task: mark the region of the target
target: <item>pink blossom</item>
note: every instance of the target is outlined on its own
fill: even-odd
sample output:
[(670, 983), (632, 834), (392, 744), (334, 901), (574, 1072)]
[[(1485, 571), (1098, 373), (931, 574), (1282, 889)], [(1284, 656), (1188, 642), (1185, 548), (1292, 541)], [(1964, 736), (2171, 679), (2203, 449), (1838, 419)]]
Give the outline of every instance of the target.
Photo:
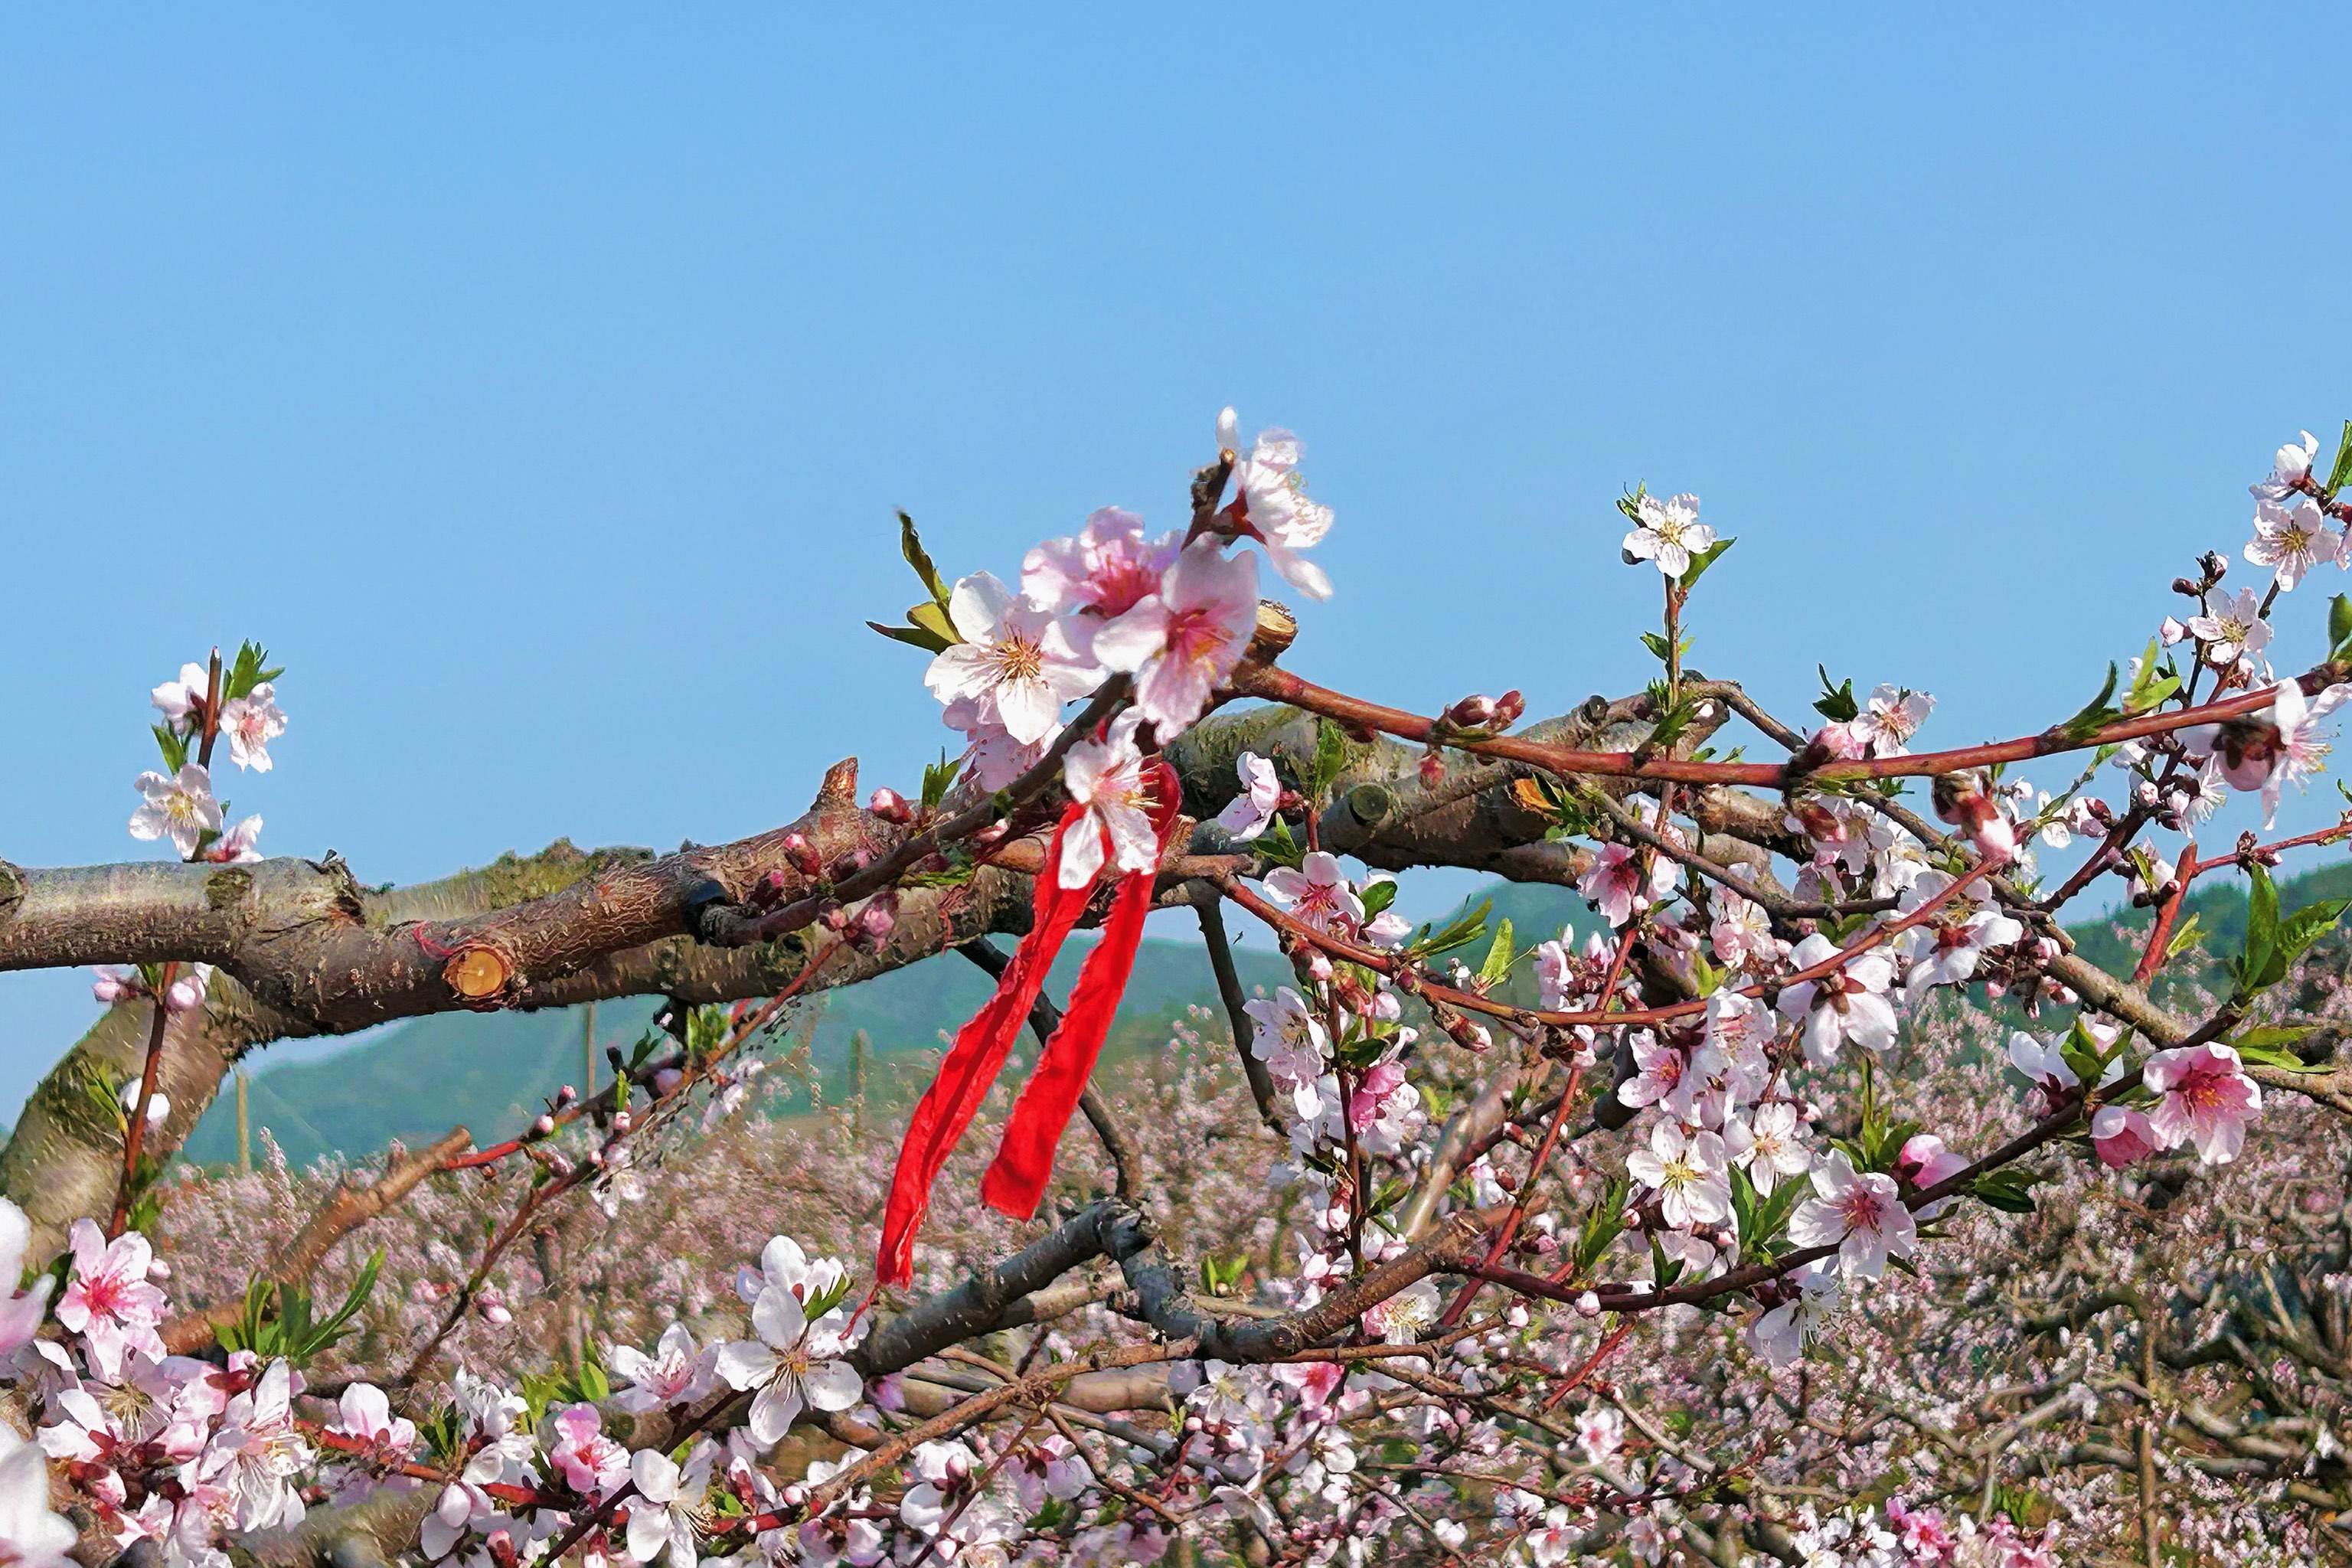
[(1752, 961), (1769, 962), (1777, 956), (1777, 944), (1771, 933), (1769, 917), (1760, 903), (1722, 888), (1714, 898), (1715, 917), (1709, 931), (1712, 949), (1720, 962), (1736, 969)]
[(74, 1560), (69, 1554), (79, 1537), (74, 1524), (51, 1510), (51, 1481), (42, 1449), (20, 1436), (14, 1427), (0, 1424), (0, 1560), (14, 1568), (73, 1568)]
[(2235, 1158), (2242, 1146), (2246, 1125), (2263, 1110), (2262, 1088), (2245, 1074), (2237, 1052), (2226, 1044), (2216, 1043), (2156, 1052), (2143, 1067), (2142, 1084), (2160, 1097), (2147, 1121), (2164, 1149), (2193, 1142), (2203, 1163), (2224, 1163)]
[(2250, 487), (2250, 492), (2260, 501), (2278, 502), (2295, 493), (2310, 478), (2318, 446), (2317, 438), (2307, 431), (2300, 432), (2300, 442), (2284, 445), (2276, 452), (2273, 471), (2267, 479)]
[(166, 729), (184, 738), (195, 732), (211, 679), (207, 666), (192, 662), (184, 664), (177, 679), (157, 685), (152, 691), (152, 705), (163, 715)]
[[(1915, 1193), (1932, 1187), (1968, 1168), (1970, 1162), (1964, 1156), (1946, 1148), (1940, 1136), (1922, 1132), (1906, 1141), (1898, 1154), (1895, 1172), (1903, 1184)], [(1951, 1200), (1946, 1197), (1918, 1210), (1919, 1218), (1933, 1219), (1948, 1206)]]
[(58, 1320), (68, 1331), (83, 1336), (93, 1367), (109, 1380), (118, 1375), (126, 1352), (133, 1350), (160, 1360), (166, 1352), (157, 1329), (167, 1303), (163, 1292), (148, 1281), (153, 1257), (147, 1237), (136, 1231), (127, 1232), (109, 1242), (95, 1223), (86, 1218), (76, 1220), (68, 1233), (73, 1261), (71, 1276), (57, 1310)]
[(274, 765), (268, 751), (268, 743), (285, 731), (287, 717), (276, 702), (273, 683), (264, 681), (255, 686), (247, 696), (229, 700), (222, 705), (220, 733), (227, 741), (232, 760), (240, 767), (266, 773)]
[(6, 1357), (32, 1342), (38, 1331), (55, 1280), (45, 1274), (27, 1289), (20, 1293), (16, 1287), (22, 1277), (31, 1237), (30, 1222), (21, 1208), (7, 1199), (0, 1197), (0, 1357)]
[(1603, 846), (1592, 868), (1578, 881), (1577, 889), (1613, 927), (1621, 927), (1666, 896), (1680, 883), (1680, 866), (1666, 856), (1621, 842)]
[[(1784, 1015), (1803, 1024), (1803, 1045), (1808, 1060), (1823, 1067), (1835, 1060), (1840, 1042), (1849, 1038), (1873, 1051), (1883, 1051), (1894, 1043), (1897, 1026), (1895, 1012), (1885, 994), (1892, 981), (1892, 966), (1882, 953), (1874, 950), (1850, 960), (1822, 979), (1797, 982), (1781, 989), (1779, 1005)], [(1817, 932), (1798, 944), (1790, 958), (1800, 970), (1813, 968), (1834, 958), (1840, 951), (1829, 938)]]
[(614, 1394), (614, 1405), (624, 1412), (641, 1413), (699, 1399), (711, 1386), (710, 1355), (698, 1352), (693, 1335), (683, 1323), (673, 1322), (664, 1331), (651, 1357), (632, 1344), (614, 1345), (606, 1352), (606, 1363), (628, 1384)]
[(1143, 519), (1118, 508), (1102, 508), (1089, 515), (1077, 536), (1051, 540), (1029, 551), (1024, 561), (1023, 595), (1052, 615), (1073, 617), (1069, 628), (1072, 643), (1084, 648), (1102, 624), (1120, 616), (1157, 591), (1181, 542), (1173, 531), (1154, 542), (1145, 540)]
[(1648, 1148), (1635, 1148), (1626, 1158), (1626, 1173), (1660, 1194), (1660, 1213), (1667, 1225), (1677, 1228), (1722, 1223), (1732, 1213), (1726, 1150), (1720, 1135), (1708, 1130), (1690, 1135), (1675, 1121), (1662, 1119), (1653, 1126)]
[(2240, 791), (2260, 790), (2265, 808), (2265, 827), (2273, 822), (2285, 783), (2302, 780), (2318, 769), (2330, 750), (2326, 735), (2315, 726), (2352, 695), (2352, 684), (2329, 685), (2316, 699), (2306, 699), (2297, 681), (2289, 679), (2274, 686), (2270, 708), (2242, 719), (2182, 730), (2181, 742), (2194, 753), (2212, 753), (2224, 780)]
[(1252, 841), (1262, 834), (1272, 822), (1283, 791), (1273, 763), (1251, 751), (1241, 752), (1235, 766), (1243, 789), (1217, 816), (1218, 825), (1238, 841)]
[(1245, 553), (1229, 557), (1221, 553), (1214, 540), (1205, 540), (1184, 550), (1155, 592), (1097, 633), (1092, 650), (1106, 668), (1134, 674), (1136, 708), (1155, 725), (1162, 742), (1191, 725), (1207, 708), (1215, 688), (1230, 675), (1245, 651), (1255, 626), (1258, 602), (1255, 559)]
[(1645, 492), (1636, 501), (1637, 524), (1622, 540), (1622, 552), (1627, 561), (1652, 560), (1664, 577), (1679, 580), (1689, 569), (1694, 557), (1712, 547), (1716, 537), (1712, 528), (1698, 521), (1698, 497), (1684, 493), (1664, 500)]
[(1134, 740), (1143, 714), (1132, 708), (1112, 721), (1104, 742), (1082, 741), (1071, 746), (1064, 758), (1064, 784), (1072, 800), (1085, 811), (1064, 833), (1058, 873), (1059, 885), (1069, 889), (1087, 886), (1105, 864), (1106, 853), (1116, 872), (1151, 871), (1159, 865), (1158, 837), (1148, 806), (1150, 792), (1144, 762)]
[(258, 862), (263, 858), (257, 847), (258, 836), (263, 826), (263, 817), (251, 814), (234, 824), (215, 841), (203, 849), (201, 858), (207, 863), (241, 864)]
[(2245, 547), (2243, 555), (2250, 565), (2274, 567), (2275, 581), (2282, 590), (2291, 591), (2313, 566), (2326, 562), (2344, 565), (2344, 540), (2326, 528), (2326, 518), (2315, 500), (2299, 495), (2284, 504), (2265, 500), (2258, 502), (2255, 537)]
[(134, 784), (145, 799), (130, 819), (129, 831), (135, 839), (152, 840), (168, 837), (184, 858), (193, 857), (204, 834), (220, 829), (223, 815), (213, 795), (208, 772), (202, 764), (192, 762), (182, 766), (174, 776), (151, 771), (140, 774)]
[(1315, 600), (1328, 599), (1332, 591), (1329, 579), (1320, 567), (1299, 552), (1319, 543), (1333, 524), (1331, 509), (1307, 499), (1304, 479), (1297, 470), (1303, 449), (1297, 437), (1285, 428), (1261, 430), (1249, 455), (1234, 464), (1234, 479), (1252, 531), (1262, 541), (1278, 574)]
[(2250, 588), (2214, 601), (2210, 595), (2200, 603), (2200, 613), (2187, 622), (2187, 631), (2201, 645), (2204, 658), (2216, 668), (2226, 668), (2242, 658), (2259, 653), (2271, 640), (2272, 628), (2262, 614), (2259, 595)]
[(1092, 689), (1100, 677), (1091, 661), (1072, 647), (1062, 626), (1045, 611), (1016, 596), (992, 574), (983, 572), (961, 579), (950, 595), (950, 620), (964, 640), (935, 656), (925, 682), (944, 705), (967, 698), (979, 704), (978, 719), (1001, 727), (1014, 742), (1025, 744), (1041, 741), (1057, 726), (1062, 704)]
[(1266, 874), (1263, 883), (1269, 899), (1303, 923), (1329, 934), (1349, 934), (1364, 918), (1364, 906), (1335, 857), (1322, 850), (1306, 854), (1299, 868), (1276, 868)]
[(1840, 1267), (1850, 1275), (1875, 1279), (1881, 1275), (1889, 1258), (1908, 1258), (1916, 1247), (1916, 1225), (1911, 1212), (1903, 1205), (1895, 1179), (1879, 1173), (1857, 1173), (1842, 1151), (1833, 1151), (1811, 1174), (1816, 1195), (1800, 1205), (1790, 1218), (1790, 1237), (1798, 1247), (1837, 1246)]
[(1865, 708), (1850, 722), (1854, 735), (1868, 743), (1874, 753), (1881, 756), (1907, 755), (1907, 744), (1930, 714), (1935, 700), (1932, 696), (1884, 683), (1874, 689)]
[(603, 1432), (600, 1415), (593, 1404), (580, 1403), (563, 1406), (552, 1414), (555, 1439), (547, 1453), (558, 1473), (577, 1492), (591, 1498), (604, 1498), (630, 1478), (630, 1455), (626, 1448)]
[(2092, 1119), (2091, 1134), (2097, 1156), (2109, 1169), (2119, 1169), (2147, 1156), (2160, 1146), (2157, 1133), (2147, 1116), (2143, 1111), (2118, 1105), (2102, 1106)]

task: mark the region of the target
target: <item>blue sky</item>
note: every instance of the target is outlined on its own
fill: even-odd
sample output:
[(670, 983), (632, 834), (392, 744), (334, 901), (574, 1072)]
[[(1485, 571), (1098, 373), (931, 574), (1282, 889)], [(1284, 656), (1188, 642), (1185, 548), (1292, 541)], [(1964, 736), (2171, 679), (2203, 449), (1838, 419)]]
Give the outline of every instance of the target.
[[(1796, 710), (1815, 667), (1932, 689), (1944, 744), (2031, 730), (2074, 710), (2151, 632), (2191, 553), (2243, 542), (2251, 481), (2281, 440), (2349, 415), (2344, 116), (2306, 68), (2352, 44), (2341, 11), (1856, 10), (1333, 8), (844, 13), (539, 5), (122, 14), (13, 12), (0, 26), (0, 858), (35, 865), (122, 858), (152, 684), (214, 643), (257, 637), (289, 665), (279, 771), (226, 785), (277, 853), (342, 852), (368, 880), (416, 879), (565, 835), (583, 844), (715, 841), (788, 818), (838, 755), (905, 785), (942, 742), (916, 656), (862, 629), (909, 602), (889, 513), (909, 508), (950, 570), (1014, 570), (1025, 545), (1115, 501), (1172, 525), (1220, 405), (1297, 428), (1339, 526), (1322, 555), (1340, 593), (1307, 615), (1297, 668), (1414, 706), (1518, 684), (1538, 712), (1641, 684), (1656, 580), (1617, 564), (1615, 495), (1636, 481), (1695, 492), (1739, 546), (1706, 584), (1693, 658)], [(91, 1011), (79, 976), (0, 976), (0, 1100), (13, 1104)], [(2315, 653), (2329, 582), (2285, 602), (2284, 657)]]

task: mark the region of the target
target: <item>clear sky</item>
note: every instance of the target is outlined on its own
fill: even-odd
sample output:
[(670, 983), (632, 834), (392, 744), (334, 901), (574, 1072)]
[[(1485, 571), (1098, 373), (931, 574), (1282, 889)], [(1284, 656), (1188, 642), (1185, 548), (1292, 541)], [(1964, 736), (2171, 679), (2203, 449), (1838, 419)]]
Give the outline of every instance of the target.
[[(1538, 713), (1642, 683), (1656, 576), (1616, 563), (1621, 489), (1692, 489), (1738, 546), (1704, 587), (1694, 661), (1798, 709), (1815, 667), (1935, 691), (1934, 742), (2033, 730), (2075, 709), (2174, 605), (2166, 585), (2200, 547), (2238, 548), (2272, 448), (2352, 415), (2346, 118), (2328, 71), (2352, 43), (2341, 8), (1918, 8), (1438, 7), (866, 9), (562, 5), (9, 12), (0, 29), (0, 858), (37, 866), (155, 854), (124, 837), (155, 683), (215, 643), (257, 637), (289, 665), (279, 771), (226, 784), (276, 853), (342, 852), (366, 880), (415, 879), (567, 835), (582, 845), (720, 840), (789, 818), (836, 756), (906, 786), (943, 740), (914, 654), (863, 629), (910, 602), (889, 513), (909, 508), (949, 570), (1015, 571), (1024, 547), (1114, 501), (1172, 526), (1221, 404), (1297, 428), (1339, 527), (1322, 553), (1339, 595), (1307, 614), (1296, 668), (1412, 705), (1517, 684)], [(83, 976), (0, 976), (0, 1102), (12, 1105), (91, 1012)], [(2286, 601), (2284, 659), (2313, 656), (2334, 575)]]

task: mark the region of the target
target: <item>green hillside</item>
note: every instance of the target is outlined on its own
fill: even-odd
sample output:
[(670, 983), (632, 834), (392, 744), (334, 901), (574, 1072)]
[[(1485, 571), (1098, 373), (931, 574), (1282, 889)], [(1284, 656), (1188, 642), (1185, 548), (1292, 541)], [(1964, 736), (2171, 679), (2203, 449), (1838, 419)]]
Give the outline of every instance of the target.
[[(560, 1084), (584, 1082), (583, 1021), (580, 1008), (534, 1013), (444, 1014), (394, 1025), (320, 1060), (269, 1062), (265, 1052), (249, 1073), (249, 1113), (256, 1138), (265, 1127), (298, 1167), (332, 1151), (363, 1156), (396, 1139), (414, 1146), (462, 1123), (485, 1143), (523, 1127)], [(949, 952), (821, 999), (792, 1030), (793, 1045), (772, 1054), (782, 1060), (803, 1043), (823, 1099), (838, 1103), (851, 1094), (851, 1038), (862, 1030), (870, 1039), (869, 1093), (887, 1100), (908, 1090), (941, 1039), (979, 1008), (992, 986), (987, 975), (961, 956)], [(1217, 1005), (1214, 982), (1200, 942), (1152, 940), (1143, 943), (1108, 1054), (1159, 1048), (1188, 1005)], [(234, 1162), (236, 1152), (234, 1095), (225, 1091), (192, 1133), (184, 1154), (204, 1164)], [(648, 1025), (658, 1000), (647, 997), (601, 1004), (594, 1016), (599, 1081), (604, 1081), (603, 1047), (633, 1042)], [(1288, 965), (1254, 934), (1237, 945), (1236, 959), (1245, 987), (1271, 986), (1288, 979)], [(1066, 995), (1089, 944), (1075, 941), (1055, 965), (1048, 994)], [(780, 1110), (805, 1107), (808, 1089), (800, 1085), (780, 1101)]]

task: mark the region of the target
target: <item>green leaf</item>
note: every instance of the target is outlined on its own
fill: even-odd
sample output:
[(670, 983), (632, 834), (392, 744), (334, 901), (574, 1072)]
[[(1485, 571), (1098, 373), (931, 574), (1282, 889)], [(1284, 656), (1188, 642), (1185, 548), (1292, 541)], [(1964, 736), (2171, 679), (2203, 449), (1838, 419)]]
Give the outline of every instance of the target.
[(1311, 802), (1320, 803), (1346, 766), (1348, 756), (1347, 738), (1338, 724), (1329, 719), (1318, 717), (1316, 750), (1307, 772), (1307, 793)]
[(943, 749), (938, 764), (926, 764), (923, 773), (920, 802), (922, 810), (929, 811), (938, 806), (945, 797), (961, 769), (961, 761), (951, 761)]
[(152, 728), (162, 753), (166, 773), (176, 774), (187, 761), (187, 742), (164, 725), (159, 724)]
[(2061, 726), (2062, 732), (2070, 740), (2084, 741), (2104, 725), (2120, 716), (2109, 704), (2117, 685), (2119, 674), (2116, 665), (2110, 660), (2104, 686), (2098, 695)]
[(1762, 1200), (1755, 1214), (1753, 1235), (1743, 1232), (1743, 1242), (1758, 1256), (1769, 1256), (1774, 1246), (1780, 1237), (1794, 1209), (1810, 1190), (1810, 1184), (1804, 1180), (1783, 1177), (1770, 1194)]
[(1485, 933), (1492, 902), (1491, 899), (1483, 901), (1440, 931), (1433, 931), (1425, 924), (1407, 950), (1416, 957), (1427, 958), (1470, 944)]
[(1630, 1185), (1622, 1178), (1612, 1181), (1588, 1213), (1580, 1229), (1570, 1277), (1580, 1279), (1587, 1278), (1597, 1262), (1623, 1228), (1623, 1215)]
[(2347, 420), (2326, 488), (2331, 497), (2348, 482), (2352, 482), (2352, 420)]
[(2241, 1040), (2232, 1044), (2242, 1062), (2251, 1066), (2263, 1066), (2294, 1073), (2324, 1073), (2333, 1069), (2334, 1064), (2330, 1062), (2306, 1063), (2292, 1051), (2274, 1045), (2254, 1044)]
[(2201, 942), (2200, 914), (2192, 911), (2178, 927), (2168, 944), (2166, 954), (2168, 960)]
[(885, 637), (934, 653), (941, 652), (954, 645), (950, 640), (915, 626), (894, 626), (868, 620), (867, 626)]
[(2123, 710), (2126, 715), (2137, 715), (2152, 710), (2179, 689), (2181, 680), (2160, 661), (2158, 641), (2152, 637), (2136, 667), (2132, 685), (2126, 698)]
[(1668, 662), (1671, 647), (1664, 636), (1654, 632), (1643, 632), (1640, 637), (1643, 646), (1662, 663)]
[(1832, 687), (1824, 667), (1818, 667), (1825, 695), (1811, 703), (1815, 710), (1832, 722), (1849, 721), (1858, 716), (1859, 705), (1853, 694), (1852, 678)]
[(1691, 563), (1679, 579), (1680, 585), (1686, 594), (1713, 563), (1736, 542), (1736, 537), (1723, 537), (1693, 558)]
[(221, 694), (224, 701), (238, 700), (248, 696), (258, 685), (274, 680), (284, 674), (283, 668), (267, 668), (267, 652), (257, 642), (243, 642), (235, 659), (225, 672)]
[(1361, 899), (1368, 921), (1386, 911), (1394, 902), (1399, 884), (1391, 879), (1383, 879), (1368, 882), (1362, 890)]
[(2251, 886), (2249, 893), (2247, 928), (2236, 974), (2241, 997), (2250, 996), (2284, 975), (2284, 962), (2279, 955), (2279, 901), (2274, 883), (2264, 868), (2257, 862), (2250, 867)]
[(1967, 1190), (1980, 1201), (2000, 1211), (2015, 1214), (2033, 1213), (2035, 1205), (2031, 1193), (2032, 1180), (2015, 1170), (2004, 1169), (1982, 1173), (1969, 1183)]
[(2328, 639), (2331, 649), (2342, 649), (2348, 640), (2352, 640), (2352, 599), (2339, 594), (2330, 601), (2328, 626)]
[(944, 609), (949, 601), (950, 592), (924, 547), (909, 514), (902, 510), (897, 513), (900, 526), (900, 545), (903, 557), (917, 574), (936, 605)]
[(1507, 978), (1515, 958), (1513, 926), (1507, 916), (1498, 922), (1494, 939), (1480, 970), (1480, 979), (1488, 984), (1496, 984)]
[(1251, 847), (1271, 865), (1286, 866), (1297, 870), (1303, 863), (1305, 849), (1295, 838), (1286, 821), (1277, 817)]
[(2352, 908), (2352, 899), (2320, 900), (2301, 909), (2286, 918), (2280, 928), (2278, 943), (2283, 960), (2288, 963), (2299, 957), (2337, 924), (2347, 908)]

